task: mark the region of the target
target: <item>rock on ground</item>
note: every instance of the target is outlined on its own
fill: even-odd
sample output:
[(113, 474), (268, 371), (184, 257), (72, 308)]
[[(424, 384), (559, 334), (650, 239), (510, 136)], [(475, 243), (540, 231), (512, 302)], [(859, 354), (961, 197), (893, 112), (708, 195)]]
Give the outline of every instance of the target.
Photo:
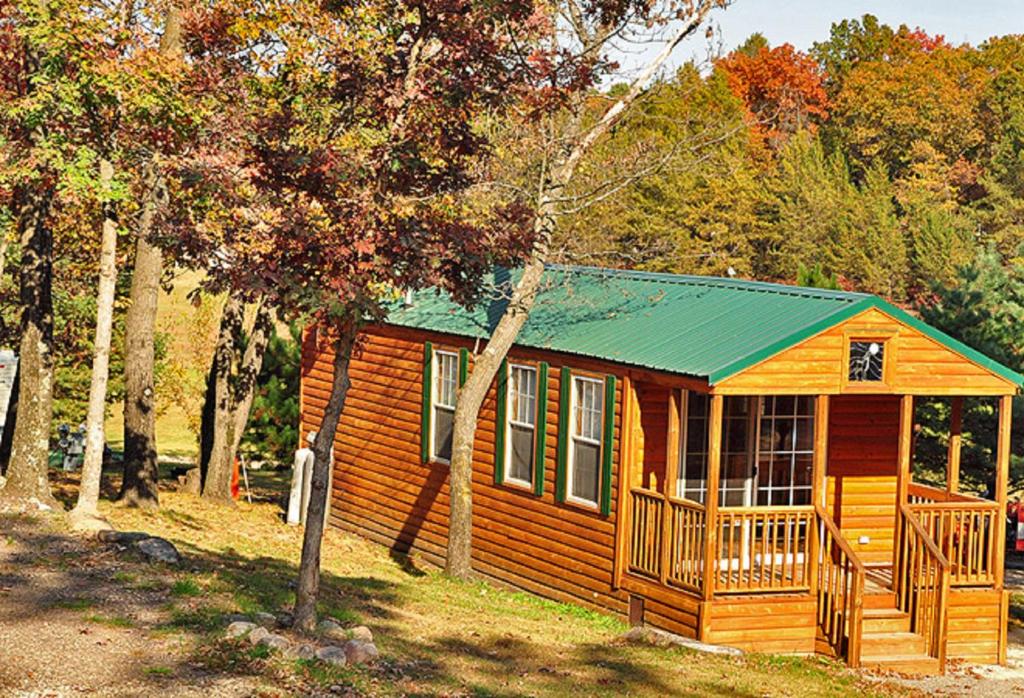
[(180, 563), (181, 557), (175, 546), (168, 541), (164, 539), (156, 537), (150, 537), (134, 543), (134, 547), (146, 557), (151, 562), (159, 562), (167, 564), (176, 565)]
[(349, 633), (336, 622), (330, 619), (326, 619), (319, 622), (316, 629), (318, 633), (322, 638), (336, 642), (343, 643), (349, 639)]
[(290, 653), (294, 658), (307, 660), (312, 659), (316, 656), (316, 650), (311, 644), (300, 644), (292, 647)]
[(333, 646), (328, 646), (317, 649), (315, 653), (316, 658), (323, 662), (337, 666), (343, 666), (347, 663), (346, 652), (341, 647)]
[(259, 643), (262, 639), (271, 635), (271, 633), (266, 629), (260, 626), (254, 627), (248, 635), (249, 641), (253, 644)]
[(247, 635), (257, 627), (254, 623), (246, 621), (234, 621), (228, 625), (228, 626), (225, 632), (227, 638), (239, 638)]
[(626, 641), (650, 644), (657, 646), (668, 646), (673, 645), (680, 646), (706, 653), (713, 654), (738, 656), (744, 653), (740, 650), (735, 648), (705, 643), (687, 638), (658, 629), (638, 626), (630, 629), (621, 638)]
[(285, 651), (289, 649), (291, 644), (287, 638), (277, 634), (269, 633), (260, 638), (258, 644), (280, 651)]
[(366, 642), (358, 640), (350, 640), (344, 644), (344, 651), (347, 662), (351, 664), (361, 664), (373, 662), (378, 658), (379, 653), (375, 645), (371, 642)]
[(270, 613), (262, 612), (258, 612), (253, 615), (253, 619), (255, 623), (269, 630), (276, 628), (278, 623), (276, 616)]
[(350, 630), (349, 633), (351, 639), (371, 643), (373, 642), (373, 635), (371, 630), (365, 626), (358, 626)]

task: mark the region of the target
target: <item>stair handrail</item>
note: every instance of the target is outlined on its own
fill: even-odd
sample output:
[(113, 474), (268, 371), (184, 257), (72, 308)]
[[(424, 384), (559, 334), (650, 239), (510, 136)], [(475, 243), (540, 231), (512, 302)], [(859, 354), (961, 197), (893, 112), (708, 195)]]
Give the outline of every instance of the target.
[(898, 565), (893, 577), (898, 609), (911, 615), (911, 631), (925, 638), (929, 656), (938, 658), (940, 667), (945, 666), (948, 597), (950, 584), (950, 563), (946, 557), (907, 504), (901, 503), (900, 508), (902, 527)]
[[(819, 627), (836, 656), (842, 656), (845, 652), (847, 664), (855, 668), (860, 665), (863, 618), (863, 603), (866, 569), (829, 514), (821, 505), (815, 505), (819, 534), (817, 568), (818, 582), (816, 586), (817, 602), (817, 618)], [(843, 647), (844, 636), (847, 642)]]

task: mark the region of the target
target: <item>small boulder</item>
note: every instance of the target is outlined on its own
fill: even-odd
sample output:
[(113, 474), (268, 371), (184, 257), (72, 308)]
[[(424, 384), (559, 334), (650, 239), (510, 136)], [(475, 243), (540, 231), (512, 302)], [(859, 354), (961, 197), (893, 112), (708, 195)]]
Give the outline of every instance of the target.
[(266, 646), (278, 651), (285, 651), (289, 649), (291, 645), (288, 639), (280, 635), (268, 633), (259, 640), (257, 644)]
[(292, 646), (289, 654), (295, 658), (305, 660), (313, 659), (316, 655), (316, 650), (311, 644), (303, 644)]
[(375, 645), (371, 642), (365, 642), (358, 640), (350, 640), (344, 644), (344, 651), (346, 659), (349, 664), (363, 664), (375, 661), (378, 657), (379, 653)]
[(158, 562), (173, 565), (180, 563), (181, 557), (175, 546), (168, 541), (164, 539), (156, 537), (151, 537), (134, 543), (134, 547), (146, 557), (151, 562)]
[(125, 532), (114, 530), (104, 530), (96, 532), (96, 538), (102, 542), (122, 544), (124, 545), (133, 544), (147, 539), (152, 537), (151, 535), (143, 532)]
[(252, 616), (255, 623), (269, 630), (273, 629), (277, 627), (277, 619), (273, 614), (265, 612), (257, 612)]
[(358, 626), (349, 630), (349, 637), (354, 640), (357, 640), (368, 643), (373, 643), (373, 635), (371, 630), (365, 626)]
[(227, 627), (225, 633), (226, 637), (234, 639), (243, 637), (249, 634), (258, 627), (254, 623), (246, 621), (232, 621)]
[(335, 646), (326, 646), (316, 650), (315, 655), (317, 659), (326, 663), (336, 666), (343, 666), (347, 663), (346, 653), (343, 648)]
[(249, 641), (253, 644), (258, 644), (262, 639), (271, 635), (271, 633), (266, 629), (260, 626), (257, 626), (253, 629), (252, 629), (248, 636)]
[(340, 643), (343, 643), (349, 639), (349, 635), (345, 629), (335, 621), (328, 619), (324, 619), (317, 624), (317, 632), (322, 638)]
[(279, 627), (286, 628), (290, 628), (294, 623), (294, 617), (291, 612), (283, 611), (276, 614), (276, 620)]
[(230, 624), (236, 622), (250, 622), (250, 619), (248, 615), (239, 613), (233, 613), (225, 616), (225, 621)]

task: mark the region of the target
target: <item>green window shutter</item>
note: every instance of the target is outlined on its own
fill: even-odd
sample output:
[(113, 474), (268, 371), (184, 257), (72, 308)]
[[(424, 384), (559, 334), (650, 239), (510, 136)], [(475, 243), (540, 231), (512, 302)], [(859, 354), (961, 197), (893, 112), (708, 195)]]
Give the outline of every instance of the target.
[(602, 469), (601, 478), (600, 509), (602, 516), (609, 516), (611, 511), (612, 477), (613, 445), (614, 441), (616, 381), (615, 376), (608, 375), (605, 382), (604, 417), (602, 448)]
[(421, 462), (428, 462), (430, 458), (431, 405), (432, 387), (432, 358), (433, 354), (432, 343), (427, 341), (424, 346), (421, 417)]
[(502, 484), (504, 479), (506, 427), (507, 413), (508, 367), (508, 360), (502, 360), (497, 378), (495, 421), (495, 451), (494, 480), (495, 484)]
[(549, 366), (546, 362), (541, 362), (538, 369), (537, 392), (537, 412), (536, 421), (534, 467), (534, 494), (541, 497), (544, 493), (545, 479), (547, 409), (548, 372)]
[(571, 368), (563, 366), (560, 373), (559, 417), (558, 424), (556, 473), (555, 484), (555, 496), (557, 501), (562, 502), (566, 501), (567, 468), (570, 427), (571, 375)]
[(467, 379), (468, 375), (469, 351), (465, 348), (461, 348), (459, 351), (459, 364), (458, 368), (459, 384), (459, 388), (463, 387)]

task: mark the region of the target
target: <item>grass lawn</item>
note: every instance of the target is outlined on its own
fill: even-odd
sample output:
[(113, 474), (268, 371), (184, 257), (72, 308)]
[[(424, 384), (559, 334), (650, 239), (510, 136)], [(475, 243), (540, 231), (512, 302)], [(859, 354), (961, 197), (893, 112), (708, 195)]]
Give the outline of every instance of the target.
[[(255, 486), (258, 502), (225, 509), (175, 492), (161, 492), (161, 511), (152, 513), (116, 508), (104, 502), (104, 513), (119, 530), (142, 530), (171, 539), (186, 557), (182, 571), (138, 565), (117, 572), (133, 589), (162, 589), (164, 619), (146, 631), (172, 637), (189, 652), (188, 664), (212, 672), (234, 672), (259, 679), (270, 695), (302, 694), (335, 685), (355, 694), (483, 696), (641, 695), (820, 696), (904, 695), (905, 689), (864, 679), (838, 665), (823, 660), (751, 655), (737, 658), (713, 656), (682, 649), (627, 644), (618, 639), (627, 627), (618, 619), (568, 604), (560, 604), (480, 582), (460, 584), (410, 558), (391, 557), (383, 547), (335, 530), (327, 532), (323, 554), (322, 611), (347, 625), (367, 624), (373, 631), (383, 659), (373, 667), (333, 669), (317, 662), (290, 660), (265, 650), (221, 639), (225, 615), (234, 612), (276, 611), (289, 608), (295, 599), (292, 589), (301, 543), (301, 530), (282, 525), (280, 506), (274, 500), (283, 476), (260, 474)], [(99, 604), (80, 602), (83, 620), (115, 629), (132, 625), (131, 616)], [(172, 685), (179, 670), (172, 665), (145, 668), (145, 680)]]
[[(179, 406), (172, 405), (156, 419), (156, 432), (161, 458), (172, 460), (195, 458), (198, 453), (198, 446), (195, 435), (188, 429), (188, 418), (184, 410)], [(115, 451), (122, 451), (124, 442), (123, 429), (123, 405), (118, 403), (111, 406), (111, 413), (105, 423), (105, 431), (108, 444)]]

